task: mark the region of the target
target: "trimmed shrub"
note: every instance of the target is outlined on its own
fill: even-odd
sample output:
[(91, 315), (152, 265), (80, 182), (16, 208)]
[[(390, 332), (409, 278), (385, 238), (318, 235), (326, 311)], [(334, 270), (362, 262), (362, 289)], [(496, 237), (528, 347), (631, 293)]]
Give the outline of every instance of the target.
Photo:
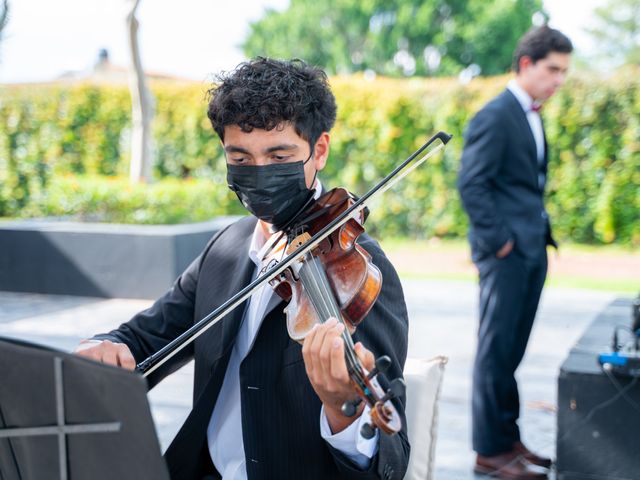
[[(331, 78), (339, 107), (337, 124), (332, 133), (331, 158), (321, 177), (326, 186), (342, 185), (361, 195), (440, 129), (455, 135), (444, 153), (433, 157), (373, 206), (368, 228), (378, 235), (420, 238), (433, 236), (456, 237), (464, 235), (468, 226), (455, 186), (465, 126), (480, 107), (504, 87), (508, 77), (480, 78), (464, 86), (454, 79), (377, 79), (371, 82), (360, 76)], [(557, 238), (580, 242), (640, 245), (640, 81), (637, 69), (606, 80), (574, 78), (545, 106), (543, 115), (551, 154), (547, 204)], [(118, 177), (127, 174), (129, 159), (130, 99), (124, 86), (54, 85), (7, 87), (0, 91), (0, 216), (23, 216), (77, 213), (90, 216), (92, 207), (107, 219), (105, 203), (73, 201), (77, 212), (55, 205), (66, 198), (60, 188), (69, 188), (70, 175), (81, 175), (87, 189), (102, 189), (96, 176)], [(206, 117), (206, 84), (156, 83), (152, 85), (157, 105), (154, 131), (156, 154), (154, 174), (163, 186), (165, 178), (186, 179), (199, 185), (208, 184), (216, 215), (236, 212), (238, 201), (226, 191), (224, 155)], [(172, 207), (167, 203), (155, 207), (169, 209), (166, 215), (139, 213), (140, 220), (122, 212), (117, 214), (135, 221), (192, 221), (188, 208)], [(137, 208), (133, 202), (120, 201), (116, 209)], [(131, 187), (135, 192), (159, 187), (152, 185)], [(180, 199), (178, 182), (171, 191)], [(199, 191), (192, 183), (183, 190)], [(118, 189), (128, 191), (121, 179)]]
[(198, 179), (179, 179), (167, 178), (152, 184), (131, 184), (127, 177), (88, 176), (61, 175), (54, 177), (49, 183), (45, 194), (34, 195), (22, 212), (26, 217), (64, 217), (75, 220), (120, 223), (163, 224), (188, 223), (208, 220), (214, 217), (223, 215), (246, 214), (236, 197), (227, 187), (208, 180)]

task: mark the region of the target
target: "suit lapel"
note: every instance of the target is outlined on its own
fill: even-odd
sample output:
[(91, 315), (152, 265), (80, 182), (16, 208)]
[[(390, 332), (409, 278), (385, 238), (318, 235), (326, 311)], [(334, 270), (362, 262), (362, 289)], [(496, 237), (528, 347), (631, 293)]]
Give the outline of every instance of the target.
[[(218, 246), (214, 261), (216, 262), (214, 274), (217, 278), (208, 286), (216, 290), (212, 294), (214, 301), (206, 308), (214, 309), (220, 306), (244, 288), (252, 279), (255, 267), (248, 255), (252, 232), (256, 224), (255, 220), (242, 225), (236, 230), (228, 232), (228, 236), (219, 240), (223, 244)], [(203, 343), (211, 346), (209, 362), (214, 363), (231, 349), (246, 308), (247, 302), (246, 300), (221, 320), (222, 325), (211, 328), (203, 337)]]
[[(230, 297), (236, 294), (248, 285), (254, 277), (255, 265), (248, 256), (249, 242), (241, 246), (244, 248), (244, 257), (240, 256), (238, 262), (236, 273), (231, 281)], [(243, 318), (246, 309), (248, 304), (248, 300), (246, 300), (231, 312), (230, 317), (224, 320), (223, 327), (223, 339), (224, 351), (229, 350), (234, 342)]]
[[(239, 292), (249, 284), (254, 277), (255, 265), (251, 260), (249, 256), (249, 248), (251, 235), (248, 235), (245, 241), (238, 242), (235, 247), (236, 251), (231, 254), (237, 261), (229, 282), (230, 287), (229, 290), (230, 293), (229, 298)], [(248, 300), (246, 300), (232, 311), (223, 324), (223, 351), (230, 351), (235, 340), (245, 312), (248, 304)]]
[(537, 167), (537, 149), (534, 136), (525, 112), (517, 99), (512, 92), (506, 89), (505, 94), (509, 107), (514, 113), (517, 119), (519, 128), (524, 134), (522, 138), (526, 138), (528, 147), (530, 151), (530, 157)]
[[(518, 136), (525, 142), (528, 153), (526, 157), (530, 163), (531, 182), (539, 189), (539, 182), (538, 177), (540, 170), (540, 166), (538, 162), (537, 152), (537, 148), (534, 135), (525, 112), (520, 103), (511, 91), (506, 89), (504, 93), (508, 107), (514, 115), (516, 124), (516, 128), (520, 129)], [(546, 158), (546, 136), (545, 138), (545, 160)], [(544, 126), (543, 128), (543, 136), (544, 134)]]

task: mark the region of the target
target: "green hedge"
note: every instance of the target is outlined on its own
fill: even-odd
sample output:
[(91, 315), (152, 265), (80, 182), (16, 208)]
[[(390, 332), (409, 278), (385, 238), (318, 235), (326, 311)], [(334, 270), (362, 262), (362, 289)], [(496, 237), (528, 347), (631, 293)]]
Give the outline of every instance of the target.
[(52, 178), (44, 194), (35, 194), (21, 213), (28, 217), (64, 217), (76, 220), (121, 223), (162, 224), (185, 223), (203, 221), (222, 215), (238, 215), (247, 213), (232, 192), (209, 180), (197, 179), (189, 179), (185, 180), (166, 178), (150, 185), (130, 183), (127, 177), (83, 176), (60, 175)]
[[(158, 185), (129, 187), (124, 180), (99, 180), (97, 176), (123, 177), (128, 170), (129, 96), (126, 87), (86, 85), (5, 87), (0, 93), (0, 216), (31, 216), (79, 213), (115, 221), (186, 222), (212, 215), (238, 212), (236, 199), (226, 191), (224, 158), (206, 117), (206, 85), (160, 83), (152, 85), (158, 107), (154, 126), (157, 158), (154, 170)], [(374, 207), (369, 226), (378, 235), (421, 238), (435, 235), (455, 237), (464, 235), (468, 226), (455, 187), (463, 131), (474, 112), (504, 87), (508, 77), (477, 79), (465, 87), (453, 79), (366, 80), (358, 76), (331, 79), (339, 107), (338, 122), (332, 134), (331, 161), (321, 176), (326, 185), (343, 185), (360, 194), (418, 147), (438, 129), (455, 135), (447, 150), (407, 178)], [(587, 243), (612, 243), (640, 245), (640, 85), (638, 70), (606, 80), (574, 78), (544, 108), (544, 117), (551, 153), (547, 203), (558, 239)], [(103, 185), (117, 185), (103, 200), (95, 200), (108, 188)], [(186, 183), (164, 182), (164, 178), (192, 179)], [(216, 203), (199, 209), (199, 201)], [(72, 179), (74, 175), (83, 175), (82, 181)]]

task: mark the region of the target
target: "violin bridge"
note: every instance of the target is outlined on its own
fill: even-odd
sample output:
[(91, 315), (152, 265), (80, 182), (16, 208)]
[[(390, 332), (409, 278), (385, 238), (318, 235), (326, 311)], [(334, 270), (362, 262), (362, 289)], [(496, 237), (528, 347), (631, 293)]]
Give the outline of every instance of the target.
[(311, 239), (311, 235), (307, 232), (304, 232), (293, 239), (289, 244), (287, 248), (287, 255), (289, 255), (295, 251), (296, 249), (300, 247), (306, 243)]

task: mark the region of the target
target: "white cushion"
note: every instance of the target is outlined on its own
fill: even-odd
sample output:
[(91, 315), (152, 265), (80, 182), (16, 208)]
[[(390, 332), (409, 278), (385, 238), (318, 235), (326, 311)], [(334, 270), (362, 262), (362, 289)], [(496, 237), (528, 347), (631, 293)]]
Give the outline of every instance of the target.
[(444, 371), (444, 366), (447, 362), (447, 357), (439, 356), (431, 359), (408, 358), (405, 363), (404, 376), (407, 387), (407, 397), (406, 414), (409, 440), (411, 447), (410, 460), (405, 480), (432, 480), (433, 472), (437, 431), (438, 403)]

